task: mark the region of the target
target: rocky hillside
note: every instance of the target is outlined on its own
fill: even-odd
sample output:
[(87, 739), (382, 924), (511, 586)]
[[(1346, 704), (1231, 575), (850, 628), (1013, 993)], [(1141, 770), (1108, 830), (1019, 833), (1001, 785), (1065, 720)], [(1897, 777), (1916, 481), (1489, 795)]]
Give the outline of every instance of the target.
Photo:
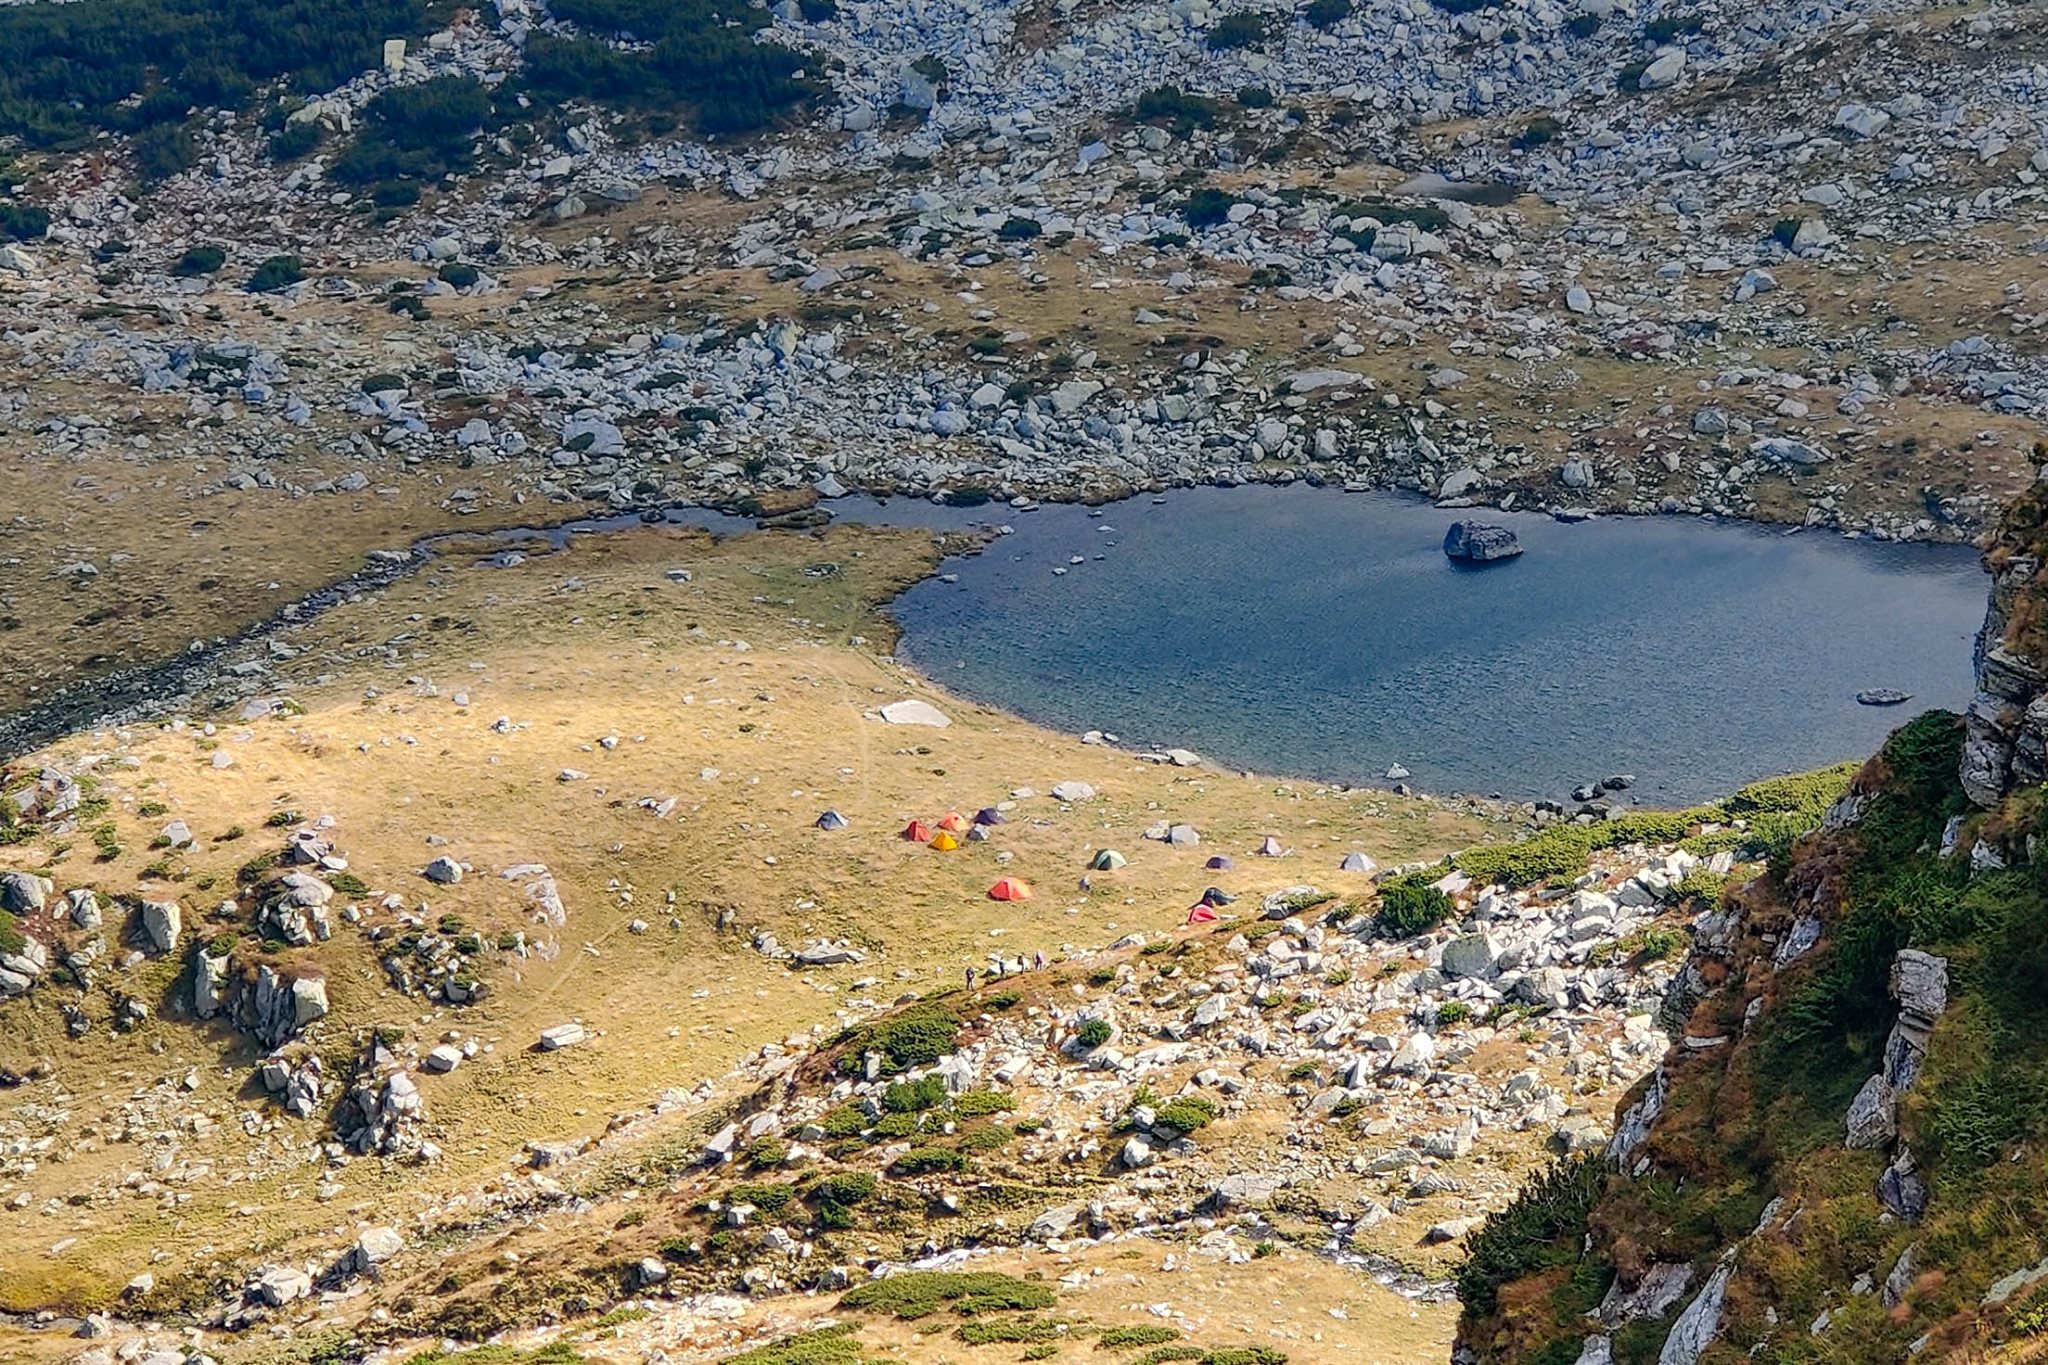
[[(289, 7), (209, 0), (203, 25), (147, 0), (0, 6), (0, 71), (0, 140), (0, 266), (0, 487), (14, 564), (0, 565), (0, 628), (23, 667), (0, 676), (0, 706), (245, 625), (427, 532), (685, 502), (746, 506), (868, 488), (927, 496), (1096, 498), (1197, 483), (1263, 481), (1409, 489), (1451, 504), (1750, 518), (1898, 538), (1968, 539), (2028, 480), (2046, 383), (2040, 355), (2044, 22), (2036, 9), (1449, 0), (1085, 3), (775, 4), (730, 27), (707, 7), (515, 0), (456, 11), (386, 0), (309, 46)], [(160, 52), (191, 60), (151, 86)]]
[(1980, 647), (1980, 693), (1966, 718), (1930, 712), (1897, 731), (1817, 832), (1694, 924), (1694, 941), (1669, 1010), (1680, 1039), (1630, 1098), (1604, 1151), (1557, 1167), (1477, 1236), (1461, 1279), (1460, 1359), (1477, 1362), (1639, 1363), (2036, 1359), (2048, 1324), (2048, 1190), (2039, 1153), (2048, 1125), (2040, 1100), (2048, 1073), (2048, 892), (2039, 855), (2041, 804), (2042, 494), (2016, 505), (1986, 558), (1997, 582)]

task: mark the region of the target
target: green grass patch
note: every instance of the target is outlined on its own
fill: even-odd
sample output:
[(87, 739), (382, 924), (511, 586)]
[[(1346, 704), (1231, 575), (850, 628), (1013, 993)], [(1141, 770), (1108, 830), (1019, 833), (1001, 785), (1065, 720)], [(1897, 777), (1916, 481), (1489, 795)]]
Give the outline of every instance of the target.
[(840, 1307), (884, 1313), (906, 1321), (928, 1317), (945, 1307), (965, 1316), (994, 1312), (1050, 1309), (1057, 1297), (1049, 1286), (998, 1272), (901, 1272), (853, 1289), (841, 1298)]

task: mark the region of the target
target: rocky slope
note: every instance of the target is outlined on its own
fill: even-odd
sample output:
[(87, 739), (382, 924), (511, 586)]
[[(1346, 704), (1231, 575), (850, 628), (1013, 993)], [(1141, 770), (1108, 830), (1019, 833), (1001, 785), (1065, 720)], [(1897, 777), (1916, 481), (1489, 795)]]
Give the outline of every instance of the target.
[[(528, 47), (576, 26), (524, 2), (480, 9), (334, 90), (282, 92), (193, 120), (193, 165), (140, 190), (114, 137), (111, 155), (10, 154), (11, 223), (50, 222), (0, 258), (0, 424), (12, 453), (0, 497), (12, 509), (0, 620), (27, 666), (5, 702), (242, 625), (432, 529), (682, 501), (726, 504), (866, 488), (924, 495), (1090, 497), (1206, 481), (1286, 480), (1412, 489), (1449, 503), (1754, 517), (1892, 537), (1966, 539), (2028, 478), (2042, 383), (2034, 256), (2042, 222), (2041, 16), (1892, 6), (1440, 5), (1391, 0), (1268, 10), (1200, 4), (973, 4), (777, 8), (764, 37), (800, 52), (830, 89), (785, 126), (744, 139), (665, 130), (603, 103), (523, 95)], [(491, 128), (458, 128), (463, 174), (404, 181), (411, 205), (342, 174), (387, 95), (480, 88)], [(295, 157), (276, 151), (277, 120), (326, 133)], [(255, 276), (283, 256), (305, 277)]]
[(1604, 1152), (1554, 1173), (1481, 1234), (1464, 1273), (1459, 1358), (1469, 1361), (1658, 1362), (2034, 1359), (2044, 1327), (2040, 1078), (2048, 1061), (2040, 981), (2048, 902), (2039, 871), (2041, 586), (2036, 580), (2044, 500), (2038, 490), (2015, 506), (1986, 557), (1997, 581), (1980, 648), (1980, 694), (1966, 718), (1931, 712), (1898, 731), (1814, 835), (1699, 921), (1671, 1011), (1683, 1037), (1629, 1101)]

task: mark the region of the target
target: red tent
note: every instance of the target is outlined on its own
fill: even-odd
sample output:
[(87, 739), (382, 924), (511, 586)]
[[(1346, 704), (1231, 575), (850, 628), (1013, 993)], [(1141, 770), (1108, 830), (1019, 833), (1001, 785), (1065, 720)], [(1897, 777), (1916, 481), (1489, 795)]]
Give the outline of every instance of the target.
[(954, 812), (946, 815), (939, 822), (939, 828), (956, 834), (966, 830), (969, 823), (960, 813)]
[(1211, 923), (1218, 921), (1218, 917), (1215, 911), (1207, 901), (1202, 901), (1193, 906), (1187, 914), (1186, 924)]
[(987, 894), (990, 899), (1000, 901), (1021, 901), (1030, 899), (1033, 893), (1029, 884), (1020, 879), (1012, 877), (1004, 877), (991, 886)]
[(922, 843), (928, 843), (933, 836), (931, 829), (919, 820), (913, 820), (902, 831), (901, 837), (907, 840)]

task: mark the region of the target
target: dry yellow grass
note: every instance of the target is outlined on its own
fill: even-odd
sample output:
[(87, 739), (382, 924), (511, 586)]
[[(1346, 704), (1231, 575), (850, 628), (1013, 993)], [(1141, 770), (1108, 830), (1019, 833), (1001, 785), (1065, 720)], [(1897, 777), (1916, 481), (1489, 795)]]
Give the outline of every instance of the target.
[[(447, 563), (291, 634), (334, 679), (295, 692), (306, 714), (242, 725), (80, 736), (57, 756), (122, 752), (139, 766), (102, 768), (126, 852), (96, 865), (84, 840), (54, 864), (59, 883), (133, 893), (163, 819), (185, 818), (200, 844), (144, 887), (184, 898), (196, 935), (242, 860), (274, 846), (273, 811), (333, 817), (332, 835), (368, 886), (484, 930), (550, 938), (503, 867), (546, 863), (570, 911), (555, 957), (508, 958), (492, 970), (493, 996), (460, 1013), (393, 994), (356, 929), (313, 951), (331, 982), (325, 1051), (342, 1058), (351, 1025), (395, 1026), (423, 1049), (454, 1028), (491, 1050), (424, 1089), (442, 1161), (424, 1173), (359, 1161), (340, 1172), (331, 1202), (312, 1199), (319, 1168), (275, 1159), (222, 1192), (217, 1175), (193, 1180), (183, 1205), (114, 1189), (145, 1157), (136, 1144), (105, 1141), (111, 1111), (132, 1089), (198, 1069), (194, 1105), (230, 1127), (259, 1103), (240, 1096), (256, 1053), (229, 1033), (158, 1018), (133, 1035), (64, 1039), (53, 990), (11, 1008), (0, 1063), (49, 1058), (73, 1099), (72, 1152), (26, 1180), (36, 1206), (93, 1188), (92, 1203), (1, 1215), (0, 1278), (7, 1307), (96, 1301), (163, 1254), (159, 1280), (219, 1256), (267, 1255), (362, 1218), (394, 1219), (494, 1175), (525, 1140), (586, 1138), (664, 1089), (719, 1076), (751, 1048), (838, 1018), (857, 976), (879, 977), (869, 1000), (951, 984), (982, 954), (1098, 946), (1130, 930), (1174, 927), (1213, 875), (1201, 863), (1217, 848), (1243, 855), (1270, 831), (1303, 852), (1290, 861), (1249, 860), (1231, 884), (1249, 895), (1310, 877), (1330, 881), (1340, 849), (1362, 846), (1386, 863), (1473, 842), (1481, 824), (1431, 803), (1141, 762), (940, 694), (887, 658), (876, 604), (936, 562), (931, 541), (918, 534), (843, 527), (816, 538), (778, 532), (717, 541), (697, 531), (647, 530), (587, 540), (506, 570)], [(944, 855), (896, 837), (904, 821), (979, 807), (1068, 778), (1090, 781), (1100, 795), (1071, 808), (1028, 798), (989, 842)], [(798, 975), (747, 946), (757, 926), (795, 947), (815, 936), (849, 937), (870, 955), (862, 966)], [(955, 719), (947, 730), (884, 726), (868, 710), (907, 695), (928, 695)], [(587, 1046), (544, 1056), (527, 1050), (537, 1030), (574, 1016), (599, 1031)], [(176, 1138), (177, 1160), (240, 1165), (240, 1133)], [(1139, 838), (1143, 827), (1166, 815), (1196, 824), (1206, 845), (1177, 851)], [(1089, 852), (1117, 845), (1132, 861), (1084, 896), (1076, 885)], [(1034, 881), (1040, 895), (1020, 908), (987, 901), (984, 889), (1005, 871)], [(432, 887), (417, 870), (440, 851), (476, 866), (459, 886)], [(0, 850), (8, 867), (51, 862), (47, 844)], [(828, 805), (846, 813), (853, 829), (828, 835), (810, 823)], [(152, 965), (146, 999), (171, 988), (179, 963)], [(636, 803), (673, 795), (678, 803), (664, 820)], [(309, 1135), (287, 1120), (279, 1139)], [(47, 1101), (44, 1085), (14, 1095)]]

